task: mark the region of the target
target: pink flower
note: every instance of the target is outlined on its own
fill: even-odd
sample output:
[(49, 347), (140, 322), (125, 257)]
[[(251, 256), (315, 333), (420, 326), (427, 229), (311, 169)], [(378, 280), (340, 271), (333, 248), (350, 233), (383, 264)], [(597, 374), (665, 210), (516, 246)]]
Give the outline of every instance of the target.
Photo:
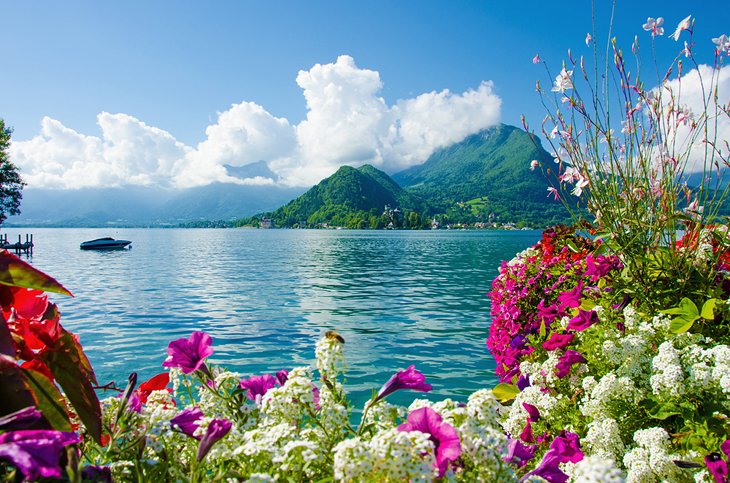
[(584, 363), (588, 361), (579, 352), (572, 350), (566, 350), (565, 354), (559, 358), (559, 361), (556, 366), (557, 371), (556, 374), (558, 378), (562, 378), (568, 375), (570, 371), (572, 366), (577, 363)]
[(430, 435), (430, 440), (434, 443), (435, 458), (436, 460), (435, 465), (439, 472), (439, 477), (443, 476), (449, 464), (457, 460), (461, 454), (461, 447), (459, 437), (455, 429), (450, 425), (442, 421), (442, 417), (429, 407), (424, 407), (419, 409), (412, 411), (407, 418), (408, 422), (400, 425), (397, 429), (400, 431), (418, 431)]
[(582, 296), (583, 284), (581, 280), (576, 287), (569, 291), (561, 293), (558, 297), (558, 303), (560, 304), (560, 308), (576, 308), (580, 306), (580, 300)]
[(556, 201), (559, 200), (559, 196), (558, 191), (556, 188), (552, 187), (548, 187), (547, 189), (548, 193), (548, 197), (552, 195)]
[(593, 325), (599, 321), (598, 315), (594, 310), (587, 311), (580, 309), (578, 315), (571, 319), (568, 324), (567, 329), (572, 330), (579, 332), (584, 330)]
[(712, 41), (717, 46), (716, 49), (718, 55), (725, 54), (730, 54), (730, 38), (725, 34), (723, 34), (717, 38), (713, 38)]
[(402, 389), (407, 389), (422, 392), (428, 392), (432, 390), (432, 385), (425, 383), (425, 377), (422, 373), (415, 369), (415, 365), (410, 365), (406, 370), (397, 372), (386, 382), (380, 390), (377, 396), (373, 402), (376, 402), (386, 397), (396, 391)]
[(166, 367), (173, 367), (180, 368), (184, 374), (190, 374), (204, 367), (204, 359), (213, 354), (212, 341), (211, 336), (203, 332), (193, 332), (188, 340), (183, 338), (170, 342), (167, 350), (168, 356), (161, 366)]
[(239, 387), (243, 389), (247, 389), (247, 398), (253, 401), (260, 402), (261, 397), (270, 389), (274, 388), (277, 382), (275, 378), (269, 374), (266, 374), (262, 376), (252, 376), (248, 379), (244, 379), (239, 382)]
[(567, 71), (564, 66), (560, 73), (556, 77), (553, 88), (550, 90), (554, 92), (560, 92), (562, 93), (566, 91), (573, 88), (573, 83), (571, 78), (573, 74), (573, 70)]
[(662, 26), (664, 21), (663, 17), (659, 17), (656, 19), (649, 17), (647, 20), (646, 24), (643, 25), (643, 29), (646, 31), (651, 31), (652, 36), (663, 35), (664, 31)]
[(549, 351), (553, 351), (560, 348), (564, 348), (572, 344), (575, 334), (565, 334), (553, 333), (548, 340), (544, 341), (542, 345), (543, 349)]
[(201, 409), (197, 406), (191, 409), (186, 409), (182, 411), (176, 416), (170, 420), (171, 425), (174, 430), (179, 431), (187, 435), (196, 439), (201, 439), (200, 437), (194, 435), (195, 431), (198, 429), (199, 425), (198, 421), (205, 417)]
[(538, 167), (540, 166), (540, 165), (539, 161), (535, 160), (532, 160), (530, 163), (530, 170), (533, 171)]
[(79, 443), (79, 438), (75, 433), (50, 430), (19, 430), (4, 433), (0, 435), (0, 459), (8, 461), (14, 465), (28, 482), (42, 478), (61, 478), (62, 474), (61, 457), (65, 446)]
[(590, 33), (587, 33), (586, 35), (585, 42), (586, 46), (589, 46), (593, 39)]
[(681, 32), (685, 30), (689, 30), (691, 26), (691, 15), (686, 16), (678, 25), (673, 34), (668, 36), (676, 41), (678, 41)]
[(519, 468), (520, 468), (526, 465), (528, 461), (534, 458), (534, 454), (537, 447), (536, 445), (525, 446), (517, 439), (510, 439), (507, 448), (507, 455), (503, 457), (503, 461), (504, 461), (510, 464), (514, 464)]
[(541, 62), (541, 58), (540, 60), (539, 54), (536, 54), (532, 60), (533, 64), (537, 64), (537, 63)]
[(232, 426), (230, 421), (223, 419), (214, 419), (210, 421), (205, 434), (201, 440), (200, 443), (197, 454), (197, 461), (202, 461), (214, 444), (228, 434)]

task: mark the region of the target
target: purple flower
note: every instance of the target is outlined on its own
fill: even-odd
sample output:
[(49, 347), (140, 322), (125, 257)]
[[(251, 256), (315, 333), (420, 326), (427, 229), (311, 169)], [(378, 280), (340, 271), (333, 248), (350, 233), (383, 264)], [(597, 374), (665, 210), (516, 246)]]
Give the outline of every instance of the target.
[(189, 374), (205, 366), (203, 360), (213, 354), (212, 339), (209, 335), (203, 332), (193, 332), (188, 339), (181, 338), (169, 343), (167, 351), (168, 355), (167, 359), (162, 364), (163, 367), (180, 368), (184, 374)]
[(321, 407), (320, 404), (320, 391), (318, 387), (313, 383), (311, 385), (312, 389), (313, 399), (313, 404), (315, 408), (315, 410), (319, 411)]
[(570, 320), (567, 329), (574, 330), (579, 332), (584, 330), (591, 326), (599, 321), (598, 315), (594, 310), (586, 311), (579, 308), (579, 314), (575, 317)]
[(570, 345), (574, 341), (575, 334), (565, 334), (553, 333), (548, 340), (542, 343), (542, 348), (548, 351), (553, 351), (560, 348), (564, 348)]
[(537, 407), (533, 405), (526, 403), (522, 403), (523, 408), (527, 411), (528, 414), (531, 421), (536, 422), (538, 421), (540, 417), (540, 413)]
[(130, 396), (128, 400), (126, 410), (135, 412), (138, 414), (140, 414), (142, 410), (142, 403), (137, 393), (138, 392), (133, 392)]
[(203, 437), (200, 443), (197, 454), (197, 461), (202, 461), (205, 457), (213, 445), (219, 440), (226, 436), (230, 430), (232, 425), (230, 421), (223, 419), (215, 419), (211, 420)]
[(713, 452), (708, 455), (704, 458), (705, 464), (717, 483), (728, 483), (728, 470), (727, 463), (724, 461), (719, 453)]
[(525, 446), (517, 439), (510, 439), (507, 448), (507, 455), (503, 457), (503, 461), (515, 465), (520, 468), (526, 465), (529, 460), (533, 459), (537, 446), (535, 445)]
[(519, 439), (527, 443), (535, 443), (534, 435), (531, 424), (532, 420), (528, 417), (525, 427), (521, 433)]
[(588, 361), (578, 352), (573, 350), (567, 350), (564, 355), (559, 358), (559, 361), (556, 366), (557, 372), (556, 374), (558, 378), (562, 378), (568, 375), (570, 371), (573, 364), (580, 363), (584, 363)]
[(407, 422), (398, 426), (398, 431), (418, 431), (430, 435), (430, 440), (434, 443), (436, 464), (435, 465), (439, 472), (439, 477), (443, 477), (449, 463), (456, 461), (461, 456), (461, 449), (459, 437), (455, 429), (450, 425), (442, 421), (442, 417), (430, 407), (424, 407), (413, 411), (408, 415)]
[(560, 470), (559, 465), (562, 462), (556, 451), (551, 450), (546, 453), (538, 466), (532, 471), (523, 476), (520, 481), (524, 481), (531, 476), (538, 476), (551, 483), (564, 483), (568, 480), (569, 476)]
[(581, 280), (574, 289), (570, 291), (561, 293), (558, 297), (558, 301), (562, 308), (568, 307), (572, 308), (576, 308), (580, 306), (580, 300), (582, 296), (583, 284)]
[(531, 385), (529, 378), (529, 376), (525, 376), (523, 375), (518, 378), (518, 380), (516, 384), (519, 390), (522, 391)]
[(26, 427), (30, 426), (38, 421), (42, 418), (42, 414), (33, 406), (30, 406), (1, 417), (0, 418), (0, 430), (7, 431), (26, 428)]
[(239, 387), (243, 389), (247, 389), (247, 398), (253, 401), (260, 402), (261, 397), (270, 389), (274, 388), (276, 384), (276, 379), (268, 373), (262, 376), (252, 376), (248, 379), (244, 379), (239, 382)]
[(276, 378), (280, 386), (284, 385), (288, 379), (288, 371), (284, 370), (279, 370), (281, 371), (276, 372)]
[(380, 390), (373, 403), (378, 401), (386, 397), (396, 391), (402, 389), (408, 389), (421, 392), (429, 392), (433, 387), (429, 384), (425, 383), (425, 377), (422, 373), (415, 369), (415, 365), (410, 365), (406, 370), (397, 372), (386, 382)]
[(83, 468), (81, 472), (81, 476), (83, 481), (88, 481), (100, 483), (113, 483), (112, 473), (110, 467), (106, 466), (102, 466), (88, 465)]
[(550, 445), (550, 449), (556, 451), (560, 458), (562, 463), (569, 462), (576, 463), (582, 460), (584, 456), (583, 452), (580, 449), (580, 444), (578, 435), (567, 431), (561, 431), (560, 435), (556, 437)]
[(4, 459), (9, 461), (18, 468), (26, 480), (35, 480), (41, 478), (61, 478), (61, 470), (60, 459), (65, 446), (79, 443), (79, 438), (75, 433), (50, 430), (19, 430), (5, 433), (0, 435), (0, 459)]
[(171, 425), (173, 429), (181, 432), (189, 436), (197, 439), (201, 439), (200, 436), (193, 435), (199, 426), (198, 422), (204, 415), (202, 411), (197, 406), (191, 409), (186, 409), (182, 411), (176, 416), (170, 420)]

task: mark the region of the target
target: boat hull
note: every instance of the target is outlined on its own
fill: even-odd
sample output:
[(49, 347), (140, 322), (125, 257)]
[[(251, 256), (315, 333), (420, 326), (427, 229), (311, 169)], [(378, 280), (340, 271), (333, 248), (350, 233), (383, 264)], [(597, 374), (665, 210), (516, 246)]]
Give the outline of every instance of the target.
[(100, 239), (98, 240), (94, 240), (81, 243), (80, 249), (85, 250), (118, 250), (125, 249), (133, 242), (126, 240)]

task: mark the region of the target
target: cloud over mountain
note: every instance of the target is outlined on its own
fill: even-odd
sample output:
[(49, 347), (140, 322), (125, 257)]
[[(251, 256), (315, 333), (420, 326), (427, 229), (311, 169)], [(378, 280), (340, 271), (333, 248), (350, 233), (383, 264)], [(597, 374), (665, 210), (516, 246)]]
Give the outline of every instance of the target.
[(102, 136), (90, 136), (79, 133), (48, 117), (42, 120), (40, 133), (28, 141), (14, 140), (10, 155), (31, 187), (75, 188), (132, 185), (186, 187), (205, 185), (214, 182), (229, 182), (243, 184), (271, 184), (275, 180), (258, 177), (242, 179), (231, 175), (226, 166), (238, 167), (263, 160), (279, 178), (278, 182), (293, 186), (308, 186), (335, 172), (340, 166), (370, 164), (391, 172), (421, 163), (436, 149), (461, 140), (468, 135), (498, 123), (501, 100), (493, 91), (492, 82), (482, 82), (478, 87), (459, 94), (448, 90), (426, 93), (388, 105), (379, 94), (383, 84), (377, 71), (359, 68), (352, 57), (344, 55), (331, 64), (317, 64), (310, 69), (297, 73), (296, 82), (302, 88), (308, 111), (305, 119), (293, 126), (288, 119), (274, 117), (261, 106), (252, 102), (237, 103), (218, 115), (217, 122), (207, 127), (205, 140), (194, 147), (179, 142), (169, 132), (150, 126), (127, 114), (100, 113), (97, 118)]

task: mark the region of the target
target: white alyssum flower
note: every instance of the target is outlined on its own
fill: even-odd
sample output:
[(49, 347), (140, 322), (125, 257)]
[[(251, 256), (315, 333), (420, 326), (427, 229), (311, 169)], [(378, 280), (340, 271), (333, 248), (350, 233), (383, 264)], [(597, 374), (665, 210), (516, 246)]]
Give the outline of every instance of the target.
[(571, 481), (578, 483), (624, 483), (624, 474), (616, 465), (614, 460), (601, 458), (596, 456), (585, 456), (582, 460), (575, 464), (572, 470)]
[(581, 440), (581, 444), (584, 445), (588, 453), (600, 459), (609, 460), (614, 460), (622, 458), (625, 450), (617, 420), (610, 418), (591, 421), (588, 425), (588, 430), (586, 436)]
[(319, 339), (316, 344), (315, 351), (317, 368), (322, 376), (322, 377), (334, 382), (337, 377), (345, 368), (345, 360), (343, 348), (344, 344), (335, 337), (326, 336)]
[(284, 385), (276, 388), (269, 389), (261, 400), (261, 412), (265, 420), (264, 424), (269, 425), (285, 422), (293, 424), (301, 418), (302, 414), (309, 410), (314, 411), (314, 396), (310, 369), (306, 367), (298, 367), (291, 370)]
[(634, 483), (649, 481), (680, 481), (682, 474), (680, 469), (674, 464), (673, 460), (680, 459), (678, 454), (670, 453), (669, 436), (665, 429), (656, 427), (636, 431), (633, 438), (637, 446), (627, 453), (622, 460), (627, 470), (627, 483)]
[[(252, 473), (249, 477), (244, 483), (275, 483), (276, 479), (269, 475), (264, 473)], [(239, 480), (230, 479), (229, 482), (233, 483)]]
[(685, 388), (684, 383), (684, 373), (678, 352), (671, 341), (665, 341), (659, 347), (658, 355), (653, 358), (652, 363), (652, 375), (650, 380), (653, 394), (658, 395), (664, 395), (675, 398), (680, 397), (683, 393)]
[(528, 415), (522, 404), (525, 403), (535, 406), (540, 412), (541, 419), (550, 420), (552, 412), (558, 408), (563, 406), (566, 399), (564, 395), (560, 394), (556, 396), (543, 392), (540, 386), (533, 385), (527, 387), (517, 395), (509, 410), (508, 416), (502, 423), (504, 430), (509, 434), (515, 437), (521, 433), (525, 426)]
[(585, 416), (597, 420), (611, 418), (619, 420), (628, 412), (633, 410), (638, 403), (642, 395), (641, 389), (637, 387), (632, 379), (626, 376), (618, 377), (613, 372), (609, 372), (596, 382), (594, 378), (590, 377), (583, 380), (583, 386), (586, 392), (580, 404), (581, 413)]

